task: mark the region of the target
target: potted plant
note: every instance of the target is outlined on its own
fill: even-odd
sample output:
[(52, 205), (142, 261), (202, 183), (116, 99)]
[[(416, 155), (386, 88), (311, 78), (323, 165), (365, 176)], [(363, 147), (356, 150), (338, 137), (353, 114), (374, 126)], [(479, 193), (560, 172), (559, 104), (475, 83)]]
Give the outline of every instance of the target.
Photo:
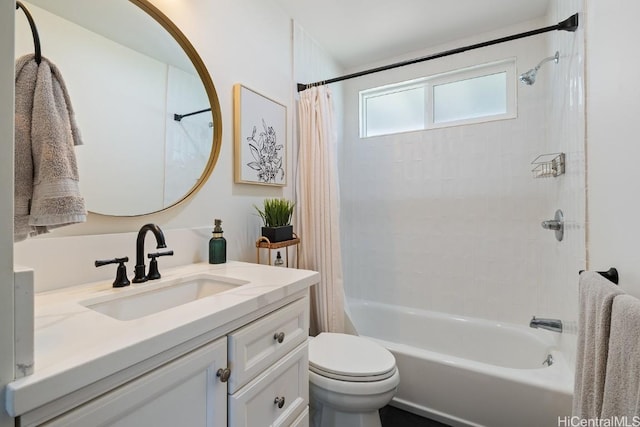
[(263, 205), (262, 209), (254, 205), (254, 206), (262, 220), (264, 225), (261, 230), (264, 237), (268, 238), (271, 243), (284, 241), (293, 239), (293, 229), (291, 223), (295, 203), (284, 198), (276, 198), (272, 199), (265, 199)]

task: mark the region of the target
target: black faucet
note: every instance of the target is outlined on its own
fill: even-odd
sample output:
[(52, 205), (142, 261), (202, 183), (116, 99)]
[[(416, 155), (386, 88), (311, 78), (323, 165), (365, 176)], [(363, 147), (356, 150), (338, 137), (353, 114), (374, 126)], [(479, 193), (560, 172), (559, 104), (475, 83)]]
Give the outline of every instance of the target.
[(144, 245), (146, 233), (152, 231), (156, 239), (158, 249), (162, 248), (166, 248), (165, 238), (162, 231), (158, 225), (149, 223), (142, 226), (138, 233), (136, 244), (136, 255), (135, 276), (132, 280), (133, 283), (141, 283), (150, 279), (146, 275), (145, 268), (146, 270), (144, 259)]

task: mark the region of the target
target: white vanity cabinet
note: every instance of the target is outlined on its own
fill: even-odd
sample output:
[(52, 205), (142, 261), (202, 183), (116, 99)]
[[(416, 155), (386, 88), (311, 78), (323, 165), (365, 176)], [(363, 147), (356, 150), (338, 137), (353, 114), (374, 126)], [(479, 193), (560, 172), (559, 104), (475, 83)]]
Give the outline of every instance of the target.
[(181, 357), (56, 418), (39, 425), (50, 427), (76, 427), (99, 426), (135, 427), (150, 426), (199, 426), (214, 427), (226, 425), (227, 386), (216, 376), (217, 370), (226, 368), (227, 356), (226, 338), (220, 338), (212, 343)]
[[(178, 427), (246, 427), (287, 426), (308, 427), (308, 356), (309, 298), (305, 292), (298, 298), (274, 309), (266, 314), (204, 344), (183, 354), (176, 353), (171, 357), (159, 355), (161, 362), (154, 364), (153, 368), (113, 388), (101, 387), (107, 392), (93, 393), (94, 397), (83, 397), (83, 389), (75, 392), (73, 397), (66, 396), (44, 408), (39, 408), (20, 417), (19, 426), (74, 427), (107, 426), (112, 427)], [(80, 405), (67, 403), (71, 401), (84, 402)]]

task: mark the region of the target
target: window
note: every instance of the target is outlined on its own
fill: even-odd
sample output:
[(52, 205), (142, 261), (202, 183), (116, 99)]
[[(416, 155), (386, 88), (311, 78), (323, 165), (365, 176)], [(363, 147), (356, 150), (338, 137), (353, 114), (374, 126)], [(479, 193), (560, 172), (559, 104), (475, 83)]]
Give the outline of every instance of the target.
[(469, 124), (515, 117), (516, 104), (515, 99), (515, 60), (509, 60), (467, 68), (437, 75), (366, 90), (360, 92), (360, 137), (366, 137), (464, 124)]
[(365, 99), (366, 105), (366, 123), (367, 135), (378, 135), (415, 130), (420, 130), (425, 128), (426, 120), (425, 89), (424, 85), (412, 86), (400, 88), (397, 90), (372, 95)]

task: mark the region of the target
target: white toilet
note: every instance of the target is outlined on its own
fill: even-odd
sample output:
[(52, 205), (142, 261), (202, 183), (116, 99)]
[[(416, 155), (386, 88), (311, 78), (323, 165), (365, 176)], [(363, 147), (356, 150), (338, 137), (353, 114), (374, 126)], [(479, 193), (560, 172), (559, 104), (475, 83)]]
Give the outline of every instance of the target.
[(395, 394), (400, 380), (394, 357), (388, 350), (373, 341), (357, 336), (335, 333), (322, 333), (309, 341), (309, 365), (311, 425), (315, 427), (381, 427), (378, 410), (389, 402)]

